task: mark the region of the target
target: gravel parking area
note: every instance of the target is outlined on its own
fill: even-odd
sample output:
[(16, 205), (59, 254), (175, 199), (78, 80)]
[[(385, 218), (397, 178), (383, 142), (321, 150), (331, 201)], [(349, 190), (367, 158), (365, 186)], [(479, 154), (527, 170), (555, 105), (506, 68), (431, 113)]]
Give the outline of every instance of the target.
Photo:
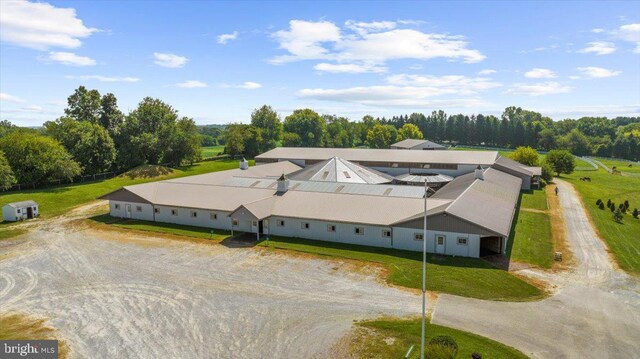
[(330, 347), (351, 328), (353, 320), (389, 315), (398, 316), (420, 314), (420, 295), (389, 287), (379, 281), (374, 269), (346, 270), (351, 264), (295, 257), (252, 249), (230, 249), (220, 245), (208, 245), (114, 232), (102, 232), (89, 229), (75, 231), (62, 220), (44, 225), (28, 234), (27, 240), (0, 249), (0, 312), (16, 311), (49, 318), (48, 324), (58, 329), (71, 348), (75, 358), (198, 358), (259, 357), (293, 358), (326, 356)]

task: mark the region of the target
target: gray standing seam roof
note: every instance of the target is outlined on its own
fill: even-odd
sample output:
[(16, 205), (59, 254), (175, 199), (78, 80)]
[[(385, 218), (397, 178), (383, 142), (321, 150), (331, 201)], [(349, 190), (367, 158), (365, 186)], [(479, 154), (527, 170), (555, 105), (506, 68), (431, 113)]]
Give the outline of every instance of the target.
[(30, 207), (39, 205), (34, 201), (32, 200), (28, 200), (26, 201), (22, 201), (18, 202), (8, 203), (6, 205), (16, 208), (21, 207), (19, 208), (26, 207)]
[(309, 166), (291, 174), (289, 178), (295, 180), (316, 181), (375, 184), (388, 183), (393, 181), (394, 177), (383, 173), (351, 162), (337, 157), (333, 157), (326, 160)]

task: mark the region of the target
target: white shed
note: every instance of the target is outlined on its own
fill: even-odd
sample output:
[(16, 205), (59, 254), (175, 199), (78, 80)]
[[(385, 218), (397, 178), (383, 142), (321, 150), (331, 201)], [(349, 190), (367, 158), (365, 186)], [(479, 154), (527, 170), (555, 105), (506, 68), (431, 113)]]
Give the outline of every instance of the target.
[(26, 201), (10, 203), (3, 206), (2, 210), (3, 216), (3, 221), (16, 221), (30, 219), (38, 217), (39, 214), (38, 205), (35, 201), (31, 200)]

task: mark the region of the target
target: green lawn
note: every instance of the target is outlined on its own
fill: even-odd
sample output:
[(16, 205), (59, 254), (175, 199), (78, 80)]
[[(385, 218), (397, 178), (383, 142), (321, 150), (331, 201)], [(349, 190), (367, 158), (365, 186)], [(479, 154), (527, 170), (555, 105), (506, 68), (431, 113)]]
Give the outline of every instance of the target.
[[(353, 346), (356, 352), (352, 354), (356, 357), (395, 358), (403, 358), (410, 347), (415, 346), (409, 358), (420, 358), (421, 319), (386, 319), (360, 322), (357, 326), (376, 330), (375, 333), (358, 337), (357, 341)], [(458, 353), (456, 358), (471, 358), (471, 354), (475, 352), (482, 354), (482, 358), (501, 359), (528, 358), (524, 354), (516, 349), (484, 337), (470, 333), (434, 324), (429, 323), (425, 326), (427, 343), (432, 337), (445, 335), (452, 337), (458, 345)], [(387, 338), (396, 339), (391, 343)]]
[(545, 268), (550, 268), (553, 264), (554, 260), (553, 253), (554, 252), (551, 231), (550, 219), (547, 213), (537, 213), (520, 210), (516, 218), (516, 223), (513, 227), (507, 247), (507, 256), (512, 260), (533, 264)]
[(521, 203), (521, 207), (540, 210), (547, 210), (548, 206), (546, 194), (545, 189), (539, 190), (534, 190), (522, 192)]
[(9, 239), (15, 237), (16, 237), (27, 232), (27, 229), (17, 228), (15, 229), (0, 229), (0, 240)]
[[(46, 219), (63, 213), (74, 207), (94, 200), (100, 196), (124, 186), (172, 178), (188, 176), (206, 173), (237, 168), (239, 163), (235, 160), (221, 160), (217, 161), (207, 161), (174, 169), (171, 173), (158, 177), (133, 179), (126, 176), (121, 176), (106, 180), (94, 182), (65, 185), (55, 187), (8, 193), (0, 195), (0, 206), (10, 202), (22, 201), (32, 199), (39, 203), (40, 218)], [(0, 226), (8, 226), (14, 224), (3, 222)], [(249, 165), (254, 165), (252, 160)]]
[[(471, 258), (427, 255), (427, 288), (430, 290), (468, 297), (492, 300), (517, 301), (541, 299), (545, 295), (536, 287), (505, 271), (494, 267), (483, 260)], [(276, 249), (283, 249), (337, 258), (342, 258), (367, 261), (382, 264), (388, 271), (387, 281), (392, 284), (412, 288), (421, 288), (421, 264), (422, 254), (418, 252), (405, 251), (354, 245), (290, 238), (272, 237), (267, 241), (260, 242), (260, 246)]]
[[(625, 161), (619, 161), (610, 159), (593, 158), (611, 169), (615, 166), (619, 171), (633, 173), (640, 173), (640, 164), (636, 163), (633, 163)], [(628, 167), (631, 163), (632, 167)]]
[[(626, 200), (630, 201), (630, 209), (636, 208), (640, 209), (640, 178), (611, 175), (601, 168), (596, 171), (577, 171), (570, 175), (563, 175), (561, 179), (566, 179), (574, 185), (580, 194), (587, 209), (596, 225), (601, 236), (606, 242), (621, 268), (632, 274), (640, 275), (640, 220), (633, 218), (629, 212), (625, 215), (622, 223), (616, 223), (613, 219), (612, 214), (606, 206), (602, 211), (595, 204), (599, 198), (606, 203), (609, 198), (618, 205)], [(591, 182), (580, 181), (579, 177), (590, 176)]]
[(207, 147), (203, 147), (201, 148), (201, 152), (202, 158), (208, 158), (217, 156), (223, 152), (225, 146), (209, 146)]
[(230, 232), (222, 230), (176, 224), (155, 222), (131, 219), (122, 219), (111, 217), (108, 213), (90, 218), (92, 221), (104, 224), (108, 224), (120, 228), (130, 229), (175, 235), (199, 238), (216, 241), (218, 242), (230, 236)]

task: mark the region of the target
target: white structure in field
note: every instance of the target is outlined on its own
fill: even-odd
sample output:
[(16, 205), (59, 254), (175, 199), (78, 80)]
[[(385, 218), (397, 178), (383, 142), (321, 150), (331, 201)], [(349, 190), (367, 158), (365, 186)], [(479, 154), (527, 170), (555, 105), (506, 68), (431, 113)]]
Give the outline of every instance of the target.
[(35, 201), (29, 200), (27, 201), (9, 203), (3, 206), (2, 210), (3, 216), (3, 221), (14, 221), (25, 220), (35, 218), (39, 215), (38, 209), (38, 205)]
[[(273, 235), (415, 251), (421, 251), (425, 239), (429, 252), (460, 256), (475, 257), (491, 253), (504, 253), (524, 176), (534, 176), (529, 172), (518, 172), (519, 167), (509, 162), (502, 165), (505, 171), (495, 166), (500, 157), (496, 152), (428, 151), (284, 148), (270, 151), (257, 157), (255, 162), (263, 164), (245, 169), (242, 162), (239, 169), (124, 187), (100, 198), (109, 199), (111, 216), (255, 233), (256, 237)], [(428, 236), (423, 239), (422, 222), (424, 211), (424, 187), (398, 184), (408, 181), (395, 178), (391, 173), (438, 173), (438, 167), (444, 167), (457, 175), (428, 199)], [(361, 160), (354, 163), (340, 155)]]

